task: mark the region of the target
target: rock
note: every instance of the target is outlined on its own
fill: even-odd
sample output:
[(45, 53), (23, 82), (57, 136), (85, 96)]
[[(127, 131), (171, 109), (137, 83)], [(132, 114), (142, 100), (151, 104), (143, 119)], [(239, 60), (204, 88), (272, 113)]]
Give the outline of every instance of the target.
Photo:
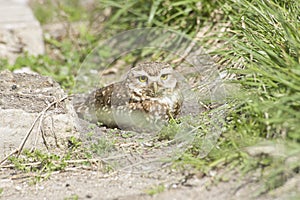
[[(68, 138), (72, 136), (79, 137), (78, 119), (71, 102), (68, 98), (60, 101), (59, 100), (67, 96), (57, 82), (48, 77), (44, 77), (40, 75), (22, 73), (14, 73), (7, 71), (0, 72), (0, 157), (11, 152), (14, 149), (18, 147), (37, 117), (52, 103), (53, 104), (41, 117), (35, 124), (35, 125), (26, 144), (25, 148), (37, 147), (38, 148), (46, 148), (42, 136), (42, 131), (50, 152), (58, 152), (62, 149), (67, 148), (68, 142)], [(40, 122), (40, 130), (38, 128)]]
[(10, 63), (13, 63), (18, 56), (22, 53), (28, 52), (29, 54), (36, 55), (43, 54), (45, 50), (44, 46), (42, 30), (39, 23), (33, 15), (31, 10), (26, 3), (26, 1), (16, 0), (14, 1), (0, 0), (0, 58), (7, 58)]
[(270, 141), (263, 141), (265, 142), (261, 142), (253, 146), (248, 146), (250, 147), (245, 148), (246, 151), (249, 155), (254, 156), (268, 155), (274, 157), (282, 157), (287, 155), (286, 148), (283, 143)]
[(33, 71), (30, 67), (23, 67), (19, 69), (16, 69), (12, 72), (15, 73), (23, 73), (32, 74), (36, 74), (37, 76), (38, 73)]

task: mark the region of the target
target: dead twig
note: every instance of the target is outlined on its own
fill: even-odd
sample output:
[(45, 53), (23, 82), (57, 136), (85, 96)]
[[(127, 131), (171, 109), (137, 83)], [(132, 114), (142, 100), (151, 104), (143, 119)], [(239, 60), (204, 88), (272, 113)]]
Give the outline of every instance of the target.
[[(42, 138), (47, 149), (48, 149), (48, 147), (46, 141), (44, 137), (42, 126), (42, 123), (45, 113), (44, 111), (39, 118), (39, 122), (38, 127), (36, 133), (36, 135), (34, 145), (31, 149), (31, 151), (34, 151), (36, 147), (38, 140), (39, 133), (41, 130), (42, 134)], [(48, 104), (49, 106), (49, 103)]]
[[(50, 108), (58, 103), (63, 101), (69, 97), (70, 96), (66, 96), (62, 98), (49, 104), (48, 105), (45, 109), (41, 111), (35, 119), (31, 126), (27, 132), (21, 143), (18, 148), (14, 150), (3, 159), (0, 161), (0, 165), (1, 165), (11, 156), (15, 154), (17, 154), (17, 158), (20, 155), (29, 137), (37, 122), (43, 115), (44, 117), (45, 112), (47, 112)], [(40, 130), (40, 126), (39, 129), (37, 130)]]

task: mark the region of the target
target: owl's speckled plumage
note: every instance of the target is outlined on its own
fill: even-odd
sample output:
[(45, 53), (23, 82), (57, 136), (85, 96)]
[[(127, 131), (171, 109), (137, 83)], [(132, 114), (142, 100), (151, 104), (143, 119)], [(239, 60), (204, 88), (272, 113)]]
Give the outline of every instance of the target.
[(102, 88), (97, 89), (90, 94), (84, 103), (76, 108), (78, 115), (92, 122), (98, 122), (109, 127), (117, 127), (122, 129), (140, 131), (155, 130), (171, 118), (175, 118), (179, 115), (182, 104), (182, 96), (180, 92), (179, 83), (172, 68), (169, 64), (156, 62), (146, 62), (148, 63), (139, 64), (128, 72), (126, 78), (122, 81), (114, 83)]

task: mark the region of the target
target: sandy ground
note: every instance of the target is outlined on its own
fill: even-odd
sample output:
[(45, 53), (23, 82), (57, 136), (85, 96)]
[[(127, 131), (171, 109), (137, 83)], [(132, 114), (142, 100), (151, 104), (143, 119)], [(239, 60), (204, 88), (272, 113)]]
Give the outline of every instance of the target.
[[(34, 185), (30, 184), (30, 174), (19, 173), (12, 170), (1, 170), (1, 174), (0, 187), (3, 191), (0, 199), (7, 199), (11, 200), (22, 199), (106, 199), (203, 199), (207, 200), (220, 199), (279, 199), (292, 199), (296, 199), (296, 193), (300, 186), (299, 176), (292, 179), (284, 186), (268, 194), (260, 196), (255, 196), (263, 184), (254, 180), (249, 176), (242, 178), (236, 174), (232, 174), (229, 181), (223, 182), (212, 181), (214, 177), (205, 177), (199, 178), (195, 175), (188, 179), (180, 173), (160, 172), (153, 174), (142, 174), (118, 173), (108, 177), (104, 176), (100, 172), (82, 169), (76, 169), (78, 170), (60, 172), (53, 174), (46, 180)], [(166, 189), (162, 192), (158, 192), (152, 196), (148, 194), (149, 189), (157, 187), (159, 185), (164, 185)]]

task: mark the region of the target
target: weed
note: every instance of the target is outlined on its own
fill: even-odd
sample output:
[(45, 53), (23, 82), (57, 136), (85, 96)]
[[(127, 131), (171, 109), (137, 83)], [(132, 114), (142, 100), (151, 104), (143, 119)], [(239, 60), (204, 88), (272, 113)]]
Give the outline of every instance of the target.
[(50, 172), (64, 169), (66, 167), (66, 163), (64, 162), (64, 158), (59, 156), (55, 154), (50, 154), (44, 153), (40, 150), (36, 150), (32, 152), (28, 150), (25, 150), (23, 156), (19, 158), (15, 157), (11, 157), (10, 160), (15, 166), (15, 168), (23, 171), (30, 172), (28, 171), (37, 172)]
[(64, 200), (78, 200), (79, 198), (79, 196), (75, 194), (69, 197), (65, 197)]
[(91, 144), (90, 148), (92, 152), (99, 156), (103, 156), (108, 154), (109, 152), (113, 151), (114, 147), (115, 148), (113, 143), (112, 141), (105, 138), (102, 138), (98, 139), (95, 143)]
[(100, 0), (100, 4), (105, 8), (111, 8), (111, 12), (110, 17), (105, 24), (106, 27), (115, 29), (119, 30), (130, 29), (132, 26), (140, 28), (141, 27), (157, 27), (170, 28), (176, 30), (180, 30), (191, 35), (195, 34), (197, 30), (202, 23), (207, 20), (212, 11), (216, 8), (217, 5), (215, 1), (206, 1), (208, 0), (196, 1), (192, 0), (186, 1), (163, 1), (159, 0), (151, 1), (146, 1), (142, 0), (136, 1), (131, 0), (127, 2), (120, 1)]
[[(287, 147), (293, 144), (294, 148), (292, 151), (299, 151), (300, 124), (298, 122), (300, 118), (299, 112), (300, 108), (300, 77), (298, 72), (300, 68), (299, 55), (300, 50), (299, 19), (299, 11), (300, 5), (298, 1), (243, 1), (232, 1), (224, 6), (224, 13), (229, 14), (227, 19), (231, 21), (231, 32), (226, 33), (223, 39), (228, 40), (232, 48), (221, 53), (224, 58), (231, 61), (230, 65), (236, 65), (237, 60), (242, 61), (243, 68), (234, 71), (240, 78), (238, 81), (242, 86), (244, 90), (248, 92), (248, 97), (240, 100), (240, 104), (232, 114), (228, 126), (225, 142), (220, 147), (224, 152), (224, 144), (230, 148), (234, 147), (236, 151), (241, 152), (245, 146), (254, 145), (258, 142), (266, 138), (271, 141), (283, 138)], [(271, 190), (282, 185), (287, 179), (286, 174), (292, 174), (293, 170), (285, 167), (284, 163), (279, 160), (289, 158), (289, 152), (281, 158), (274, 158), (270, 155), (266, 154), (265, 156), (257, 158), (254, 169), (263, 168), (271, 174), (264, 173), (263, 177), (266, 177), (266, 187), (264, 192)], [(243, 164), (253, 157), (247, 157), (244, 159)], [(298, 163), (295, 168), (299, 167)]]
[(155, 186), (151, 188), (146, 190), (145, 193), (149, 195), (153, 195), (161, 193), (164, 191), (165, 191), (165, 186), (163, 185), (159, 185)]
[(160, 132), (158, 134), (158, 140), (170, 140), (174, 139), (176, 134), (178, 133), (181, 128), (181, 127), (178, 121), (177, 121), (173, 119), (171, 119), (167, 126), (164, 126)]
[(90, 159), (92, 159), (92, 155), (86, 152), (81, 145), (81, 142), (74, 138), (72, 138), (69, 140), (71, 144), (69, 151), (64, 154), (60, 155), (49, 153), (45, 153), (39, 150), (30, 151), (26, 148), (23, 152), (18, 158), (13, 156), (8, 159), (13, 164), (15, 169), (26, 172), (34, 172), (34, 176), (31, 181), (32, 184), (35, 184), (39, 182), (48, 178), (53, 172), (58, 171), (62, 171), (66, 169), (66, 167), (73, 167), (79, 165), (85, 165), (90, 166), (91, 164)]
[(82, 144), (82, 142), (77, 138), (73, 136), (69, 138), (68, 141), (68, 147), (73, 150), (76, 149), (78, 149)]
[(31, 8), (32, 7), (35, 17), (43, 24), (60, 21), (63, 20), (64, 22), (67, 18), (67, 20), (72, 22), (73, 21), (84, 20), (87, 16), (88, 12), (83, 9), (85, 8), (81, 5), (79, 0), (75, 0), (71, 1), (67, 0), (59, 1), (55, 0), (53, 1), (47, 0), (45, 1), (34, 1), (30, 3)]

